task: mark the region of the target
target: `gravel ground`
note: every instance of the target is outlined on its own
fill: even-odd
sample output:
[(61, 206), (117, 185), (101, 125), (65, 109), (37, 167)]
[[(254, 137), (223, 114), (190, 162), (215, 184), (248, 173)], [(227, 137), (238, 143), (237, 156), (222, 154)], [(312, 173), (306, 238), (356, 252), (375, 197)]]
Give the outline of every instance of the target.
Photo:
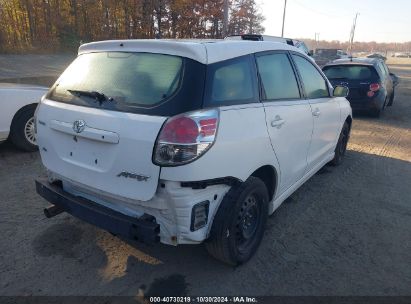
[(33, 179), (44, 173), (38, 153), (21, 153), (7, 143), (0, 145), (0, 229), (2, 236), (0, 243), (0, 295), (160, 295), (358, 295), (411, 295), (411, 86), (411, 62), (400, 61), (390, 66), (401, 78), (393, 107), (387, 109), (380, 119), (355, 116), (351, 139), (345, 161), (339, 168), (326, 167), (305, 184), (270, 217), (263, 242), (253, 259), (245, 265), (234, 268), (223, 265), (208, 256), (203, 246), (168, 247), (163, 245), (149, 246), (122, 240), (66, 214), (45, 220), (41, 210), (48, 204), (35, 193)]

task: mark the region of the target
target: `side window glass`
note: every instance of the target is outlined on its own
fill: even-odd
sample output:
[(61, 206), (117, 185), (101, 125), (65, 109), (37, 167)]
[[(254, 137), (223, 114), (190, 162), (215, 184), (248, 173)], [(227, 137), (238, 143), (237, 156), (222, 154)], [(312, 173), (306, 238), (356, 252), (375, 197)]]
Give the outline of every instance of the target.
[(256, 78), (255, 71), (252, 66), (252, 62), (249, 56), (245, 56), (210, 65), (208, 68), (207, 77), (207, 83), (206, 102), (208, 106), (218, 106), (249, 103), (257, 101)]
[(386, 68), (385, 69), (385, 64), (381, 62), (378, 63), (378, 64), (380, 68), (381, 72), (382, 70), (382, 75), (385, 77), (387, 77), (388, 74)]
[(299, 89), (295, 75), (287, 55), (279, 53), (280, 54), (273, 54), (258, 56), (256, 60), (258, 69), (261, 79), (263, 89), (265, 93), (263, 97), (264, 100), (291, 99), (299, 99), (300, 97)]
[(387, 75), (391, 74), (390, 73), (388, 68), (386, 64), (384, 63), (383, 62), (383, 66), (385, 70)]
[(381, 66), (379, 65), (381, 64), (377, 64), (376, 67), (377, 72), (379, 77), (384, 77), (384, 73)]
[(315, 68), (313, 64), (306, 59), (302, 57), (297, 55), (293, 55), (293, 58), (296, 65), (301, 76), (307, 98), (312, 99), (325, 97), (329, 96), (328, 86), (325, 80), (318, 70)]
[(377, 66), (381, 73), (381, 76), (385, 78), (386, 77), (386, 73), (384, 68), (384, 64), (383, 66), (382, 62), (378, 62)]

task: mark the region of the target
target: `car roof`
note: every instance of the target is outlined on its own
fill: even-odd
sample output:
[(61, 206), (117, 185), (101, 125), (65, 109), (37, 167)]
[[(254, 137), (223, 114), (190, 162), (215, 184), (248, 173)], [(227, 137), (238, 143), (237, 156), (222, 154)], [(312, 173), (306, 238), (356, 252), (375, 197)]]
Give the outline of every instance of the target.
[[(230, 35), (224, 38), (224, 40), (252, 40), (252, 38), (257, 39), (252, 41), (276, 41), (280, 42), (287, 43), (287, 41), (291, 41), (294, 39), (289, 38), (274, 36), (269, 35), (253, 34), (243, 34), (239, 35)], [(259, 39), (261, 40), (256, 40)]]
[(184, 57), (192, 59), (204, 64), (210, 64), (241, 56), (258, 52), (274, 50), (288, 50), (297, 52), (304, 54), (301, 50), (297, 48), (284, 43), (268, 41), (225, 40), (221, 39), (211, 40), (178, 40), (156, 39), (140, 39), (136, 40), (112, 40), (88, 43), (80, 46), (78, 54), (109, 51), (132, 52), (141, 52), (165, 54)]
[(326, 64), (324, 67), (328, 66), (337, 65), (359, 65), (357, 64), (372, 66), (378, 63), (379, 62), (381, 62), (381, 59), (377, 58), (345, 58), (341, 59), (338, 59)]

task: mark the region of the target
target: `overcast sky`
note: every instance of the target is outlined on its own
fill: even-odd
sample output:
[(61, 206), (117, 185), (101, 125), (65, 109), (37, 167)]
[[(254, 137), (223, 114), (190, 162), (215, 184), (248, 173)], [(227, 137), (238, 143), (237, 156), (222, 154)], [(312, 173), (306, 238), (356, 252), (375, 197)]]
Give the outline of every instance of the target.
[[(337, 40), (346, 41), (349, 39), (350, 31), (356, 11), (360, 13), (358, 17), (355, 35), (355, 41), (400, 42), (411, 41), (411, 0), (287, 0), (287, 8), (285, 26), (285, 36), (292, 38), (315, 38), (315, 33), (320, 33), (320, 40)], [(265, 28), (265, 34), (279, 36), (281, 35), (282, 20), (284, 0), (258, 0), (262, 12), (266, 19), (263, 24)]]

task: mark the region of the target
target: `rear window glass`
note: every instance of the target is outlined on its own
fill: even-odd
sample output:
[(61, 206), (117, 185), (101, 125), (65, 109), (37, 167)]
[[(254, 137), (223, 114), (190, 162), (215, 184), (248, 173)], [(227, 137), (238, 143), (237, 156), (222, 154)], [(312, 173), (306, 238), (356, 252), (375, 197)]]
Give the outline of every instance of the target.
[(99, 53), (92, 53), (80, 55), (66, 70), (61, 76), (54, 88), (50, 93), (49, 98), (59, 101), (69, 102), (76, 98), (86, 99), (91, 97), (84, 95), (74, 96), (69, 90), (81, 91), (96, 92), (101, 93), (119, 103), (123, 103), (135, 106), (148, 107), (155, 105), (172, 96), (176, 91), (180, 84), (183, 67), (183, 59), (179, 57), (161, 54), (143, 53), (109, 52), (103, 52)]
[(206, 102), (207, 106), (220, 106), (256, 102), (257, 91), (256, 86), (256, 73), (249, 56), (245, 56), (213, 64), (208, 66), (207, 75), (207, 85)]
[(375, 72), (373, 68), (368, 66), (352, 65), (342, 65), (338, 66), (334, 66), (326, 67), (323, 70), (328, 79), (344, 79), (357, 80), (375, 78)]

